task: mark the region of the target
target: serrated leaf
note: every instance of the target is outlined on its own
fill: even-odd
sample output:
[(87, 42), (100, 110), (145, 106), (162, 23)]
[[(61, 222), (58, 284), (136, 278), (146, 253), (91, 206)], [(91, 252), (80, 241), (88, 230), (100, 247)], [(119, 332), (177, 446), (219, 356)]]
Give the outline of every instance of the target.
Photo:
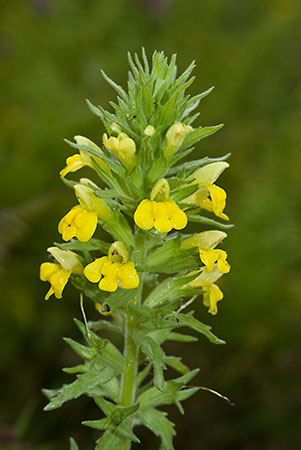
[(163, 446), (164, 450), (174, 450), (172, 442), (172, 437), (176, 434), (174, 430), (174, 424), (166, 418), (167, 413), (157, 410), (153, 408), (150, 408), (141, 412), (139, 415), (142, 423), (148, 428), (157, 436), (161, 439)]
[(83, 345), (77, 342), (70, 338), (63, 338), (64, 341), (69, 345), (70, 345), (73, 350), (86, 361), (89, 361), (95, 357), (97, 353), (96, 354), (95, 349), (90, 348)]
[(141, 411), (152, 407), (156, 407), (162, 405), (172, 404), (182, 400), (184, 395), (185, 389), (183, 391), (182, 389), (199, 371), (199, 369), (195, 369), (180, 377), (169, 381), (165, 382), (163, 391), (158, 390), (156, 387), (152, 387), (143, 393), (138, 397), (137, 401), (140, 405), (140, 409)]
[(165, 354), (158, 343), (149, 336), (143, 336), (142, 338), (140, 334), (138, 341), (142, 352), (146, 355), (150, 362), (152, 362), (154, 369), (154, 383), (157, 388), (161, 390), (163, 389), (164, 382), (164, 378), (163, 371), (166, 368), (164, 362)]
[(112, 430), (107, 430), (103, 435), (98, 441), (95, 450), (121, 450), (123, 445), (127, 440), (116, 433), (116, 431)]
[(218, 125), (206, 127), (200, 127), (186, 135), (182, 145), (180, 149), (180, 151), (189, 147), (193, 145), (202, 139), (211, 135), (215, 133), (220, 130), (223, 126), (223, 124)]
[(78, 376), (77, 380), (70, 384), (66, 385), (59, 389), (55, 391), (55, 396), (51, 400), (49, 404), (43, 409), (46, 411), (50, 411), (56, 409), (60, 407), (66, 402), (70, 400), (75, 399), (79, 397), (84, 393), (89, 395), (90, 392), (93, 392), (93, 388), (99, 385), (107, 382), (114, 377), (115, 373), (113, 369), (109, 367), (100, 372), (90, 371), (84, 374)]
[(178, 314), (177, 316), (180, 323), (193, 329), (206, 336), (210, 342), (217, 344), (225, 344), (225, 341), (220, 339), (214, 335), (211, 331), (211, 327), (207, 325), (204, 324), (195, 318), (194, 317), (183, 314)]
[(149, 294), (144, 303), (145, 306), (154, 307), (158, 305), (161, 305), (167, 300), (171, 301), (182, 296), (181, 287), (193, 280), (197, 275), (197, 274), (194, 275), (176, 278), (169, 278), (165, 280), (160, 284)]

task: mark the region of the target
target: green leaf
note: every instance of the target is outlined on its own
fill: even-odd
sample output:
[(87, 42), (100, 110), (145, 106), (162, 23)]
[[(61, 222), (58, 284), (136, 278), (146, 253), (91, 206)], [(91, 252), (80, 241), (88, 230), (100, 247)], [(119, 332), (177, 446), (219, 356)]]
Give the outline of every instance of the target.
[(181, 326), (182, 324), (189, 327), (198, 332), (204, 335), (208, 338), (210, 342), (217, 344), (225, 344), (225, 341), (220, 339), (214, 335), (211, 331), (211, 327), (207, 325), (204, 324), (195, 318), (189, 315), (182, 314), (178, 314), (177, 317), (180, 322)]
[[(109, 367), (100, 372), (98, 371), (90, 371), (84, 374), (78, 376), (77, 380), (72, 383), (68, 385), (65, 385), (61, 388), (55, 391), (54, 392), (54, 396), (51, 400), (49, 404), (43, 409), (46, 411), (50, 411), (56, 409), (60, 407), (66, 402), (70, 400), (75, 399), (79, 397), (83, 394), (88, 394), (93, 393), (93, 389), (99, 385), (107, 382), (115, 376), (115, 371)], [(45, 391), (49, 394), (51, 391), (47, 390)]]
[(149, 336), (142, 337), (140, 333), (137, 340), (140, 346), (141, 350), (148, 358), (150, 362), (152, 362), (154, 369), (154, 384), (159, 390), (163, 389), (164, 382), (164, 378), (163, 371), (166, 367), (164, 363), (165, 354), (158, 343)]
[(197, 342), (198, 340), (196, 337), (178, 333), (171, 331), (168, 329), (160, 329), (162, 330), (151, 331), (150, 336), (160, 344), (168, 340), (176, 341), (181, 342)]
[(169, 366), (183, 375), (189, 372), (189, 368), (184, 364), (181, 362), (181, 358), (180, 358), (173, 356), (167, 356), (169, 357), (165, 357), (164, 362)]
[(86, 361), (89, 361), (94, 358), (97, 354), (97, 353), (94, 349), (90, 348), (78, 343), (72, 339), (70, 338), (66, 338), (66, 337), (62, 339), (69, 345), (70, 345), (73, 350)]
[(178, 402), (185, 398), (185, 390), (184, 386), (198, 373), (199, 369), (196, 369), (176, 379), (165, 382), (163, 392), (159, 390), (155, 387), (151, 387), (151, 388), (144, 392), (138, 397), (137, 401), (140, 405), (140, 410), (142, 411), (152, 407), (156, 407), (162, 405), (173, 404)]
[[(168, 174), (171, 175), (178, 174), (178, 172), (184, 169), (186, 171), (192, 172), (202, 166), (208, 164), (215, 162), (218, 162), (227, 160), (231, 155), (231, 153), (228, 153), (222, 157), (214, 158), (205, 157), (197, 160), (191, 161), (186, 162), (178, 166), (173, 167), (169, 169)], [(190, 173), (189, 172), (186, 176), (190, 175)]]
[(145, 306), (154, 307), (158, 305), (161, 305), (167, 300), (171, 301), (182, 296), (181, 287), (193, 280), (197, 275), (196, 273), (195, 275), (187, 276), (176, 278), (169, 278), (165, 280), (160, 284), (149, 294), (144, 303)]
[(115, 90), (120, 96), (122, 98), (127, 102), (128, 102), (128, 96), (127, 94), (122, 87), (118, 85), (108, 76), (106, 74), (102, 69), (101, 72), (101, 73), (103, 77)]
[(124, 438), (117, 434), (115, 430), (107, 430), (103, 435), (98, 441), (95, 450), (121, 450), (123, 445), (127, 440), (128, 439)]
[(216, 226), (222, 229), (228, 229), (233, 227), (234, 225), (232, 224), (222, 223), (213, 219), (208, 218), (203, 216), (195, 215), (197, 214), (192, 214), (188, 212), (186, 212), (187, 217), (189, 222), (201, 223), (212, 226)]
[(79, 450), (79, 448), (76, 442), (73, 438), (70, 438), (69, 440), (70, 446), (70, 450)]
[(84, 252), (87, 251), (101, 251), (102, 253), (107, 254), (109, 249), (110, 245), (104, 241), (98, 239), (92, 238), (87, 242), (73, 241), (67, 243), (63, 243), (63, 244), (55, 242), (54, 245), (63, 250), (80, 251)]
[(221, 124), (220, 125), (205, 127), (200, 127), (186, 135), (182, 145), (180, 149), (180, 151), (185, 149), (193, 145), (202, 139), (213, 134), (221, 129), (221, 128), (225, 125)]
[(189, 186), (185, 187), (181, 186), (171, 191), (170, 196), (171, 199), (178, 203), (179, 202), (184, 199), (188, 197), (197, 191), (199, 188), (197, 184), (196, 184)]
[(146, 410), (139, 413), (140, 418), (142, 423), (148, 428), (157, 436), (161, 439), (164, 450), (174, 450), (172, 442), (172, 437), (176, 434), (174, 430), (174, 424), (166, 418), (167, 413), (157, 410), (153, 408), (150, 408)]

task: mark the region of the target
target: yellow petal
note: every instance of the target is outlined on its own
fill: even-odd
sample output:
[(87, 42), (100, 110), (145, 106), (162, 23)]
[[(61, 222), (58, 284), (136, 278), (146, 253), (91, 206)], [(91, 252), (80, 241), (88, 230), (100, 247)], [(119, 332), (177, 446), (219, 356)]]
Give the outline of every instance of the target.
[(173, 200), (169, 200), (168, 202), (172, 205), (172, 214), (170, 218), (173, 228), (177, 229), (178, 230), (185, 228), (188, 222), (186, 214), (180, 208)]
[(139, 278), (134, 265), (133, 262), (129, 261), (128, 263), (122, 264), (121, 265), (118, 272), (120, 282), (119, 283), (120, 287), (126, 289), (135, 289), (139, 284)]
[(49, 281), (52, 275), (60, 270), (60, 266), (59, 265), (54, 263), (46, 262), (47, 263), (42, 263), (40, 267), (40, 279), (43, 281)]
[(227, 255), (226, 251), (222, 250), (217, 250), (219, 254), (219, 256), (217, 262), (217, 266), (220, 272), (223, 273), (227, 273), (230, 271), (230, 267), (229, 264), (226, 259), (227, 259)]
[(58, 225), (58, 230), (61, 235), (67, 226), (71, 224), (74, 218), (81, 209), (81, 205), (77, 205), (71, 209), (60, 221)]
[(214, 264), (217, 260), (219, 255), (218, 255), (217, 251), (210, 249), (209, 250), (203, 249), (199, 249), (199, 252), (200, 258), (203, 263), (206, 267), (209, 272), (213, 272), (212, 271), (214, 267)]
[(62, 235), (63, 240), (68, 241), (72, 238), (76, 236), (77, 230), (75, 226), (71, 225), (69, 225), (63, 230)]
[(62, 293), (65, 286), (66, 285), (71, 274), (71, 271), (68, 271), (64, 269), (61, 269), (61, 270), (57, 272), (51, 277), (50, 282), (54, 292), (56, 298), (60, 298), (62, 297)]
[(209, 306), (209, 308), (208, 312), (214, 315), (217, 313), (217, 302), (223, 299), (223, 293), (217, 285), (213, 284), (212, 284), (207, 287), (207, 291), (204, 295), (203, 302), (205, 306)]
[(84, 274), (89, 281), (94, 283), (98, 282), (101, 278), (102, 274), (102, 269), (104, 265), (108, 260), (108, 256), (103, 256), (105, 257), (98, 258), (94, 261), (86, 266), (84, 270)]
[(137, 226), (142, 229), (146, 230), (150, 230), (153, 226), (154, 220), (153, 215), (152, 202), (146, 199), (141, 201), (136, 210), (134, 216), (134, 220)]
[(157, 231), (162, 232), (169, 232), (172, 228), (172, 223), (170, 219), (170, 218), (172, 211), (172, 207), (169, 201), (163, 202), (157, 202), (153, 201), (153, 208), (154, 226)]
[(107, 275), (103, 277), (99, 283), (99, 289), (109, 292), (113, 292), (117, 290), (118, 286), (117, 280), (115, 276), (113, 275)]
[(223, 211), (226, 205), (226, 199), (227, 195), (225, 191), (221, 188), (219, 186), (213, 185), (208, 185), (208, 189), (210, 194), (212, 205), (212, 209), (216, 216), (217, 216), (224, 219), (225, 220), (229, 220), (229, 218), (225, 213), (224, 215)]
[(81, 157), (81, 155), (80, 154), (76, 154), (71, 156), (66, 159), (66, 166), (60, 171), (60, 175), (63, 179), (69, 172), (74, 172), (80, 169), (86, 165), (86, 164)]
[(79, 241), (83, 242), (87, 242), (93, 235), (96, 229), (97, 225), (97, 216), (96, 212), (84, 210), (80, 214), (80, 216), (78, 220), (79, 225), (77, 226), (77, 230), (76, 235)]
[(50, 296), (54, 294), (54, 290), (52, 286), (51, 286), (49, 290), (48, 291), (45, 296), (45, 300), (48, 300)]

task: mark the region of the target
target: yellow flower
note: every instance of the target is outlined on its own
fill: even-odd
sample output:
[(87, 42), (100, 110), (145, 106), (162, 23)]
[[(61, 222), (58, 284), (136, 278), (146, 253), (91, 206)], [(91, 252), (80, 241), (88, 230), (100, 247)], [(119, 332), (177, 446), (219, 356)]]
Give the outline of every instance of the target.
[[(60, 171), (60, 175), (63, 179), (69, 172), (75, 172), (85, 166), (88, 166), (93, 168), (93, 164), (92, 160), (94, 159), (97, 163), (101, 169), (109, 175), (111, 174), (110, 168), (99, 158), (92, 156), (86, 151), (80, 149), (79, 154), (75, 154), (71, 156), (66, 159), (66, 166)], [(103, 152), (97, 145), (87, 138), (82, 136), (75, 136), (74, 139), (77, 144), (86, 146), (101, 153)]]
[(69, 278), (72, 272), (73, 273), (81, 275), (84, 269), (78, 258), (76, 254), (70, 251), (64, 251), (59, 249), (55, 247), (48, 248), (48, 252), (52, 254), (58, 263), (49, 263), (51, 262), (42, 263), (40, 267), (40, 279), (43, 281), (48, 281), (51, 285), (51, 286), (44, 299), (48, 300), (53, 293), (57, 299), (61, 298), (63, 290), (68, 281)]
[(226, 199), (227, 195), (225, 191), (214, 183), (219, 176), (229, 165), (227, 162), (216, 162), (202, 167), (193, 173), (189, 178), (194, 179), (193, 184), (198, 183), (199, 188), (196, 192), (184, 200), (185, 203), (196, 203), (202, 208), (214, 213), (216, 216), (229, 221), (229, 217), (223, 212), (226, 205)]
[(108, 138), (106, 132), (103, 136), (103, 141), (104, 145), (107, 149), (111, 150), (124, 166), (130, 171), (134, 167), (135, 163), (135, 159), (136, 145), (133, 139), (129, 138), (125, 133), (120, 133), (117, 138), (112, 136)]
[(202, 288), (206, 291), (203, 295), (203, 302), (205, 306), (209, 307), (208, 312), (214, 315), (217, 313), (217, 302), (223, 299), (223, 293), (220, 289), (215, 283), (222, 275), (215, 265), (213, 269), (210, 273), (204, 266), (201, 270), (200, 275), (195, 279), (188, 285), (193, 288)]
[(160, 179), (155, 185), (151, 191), (150, 200), (146, 199), (142, 200), (135, 211), (134, 220), (137, 226), (145, 230), (149, 230), (154, 227), (158, 232), (168, 232), (173, 228), (179, 230), (184, 228), (187, 224), (187, 217), (186, 215), (173, 200), (169, 199), (169, 185), (167, 179)]
[(93, 235), (96, 229), (98, 218), (106, 222), (111, 222), (113, 215), (112, 211), (105, 202), (105, 201), (97, 197), (92, 189), (82, 184), (78, 184), (74, 186), (76, 195), (80, 204), (72, 208), (60, 221), (58, 225), (58, 231), (62, 236), (63, 240), (68, 241), (73, 237), (77, 237), (79, 241), (84, 242), (88, 241)]
[(134, 265), (133, 262), (129, 261), (129, 255), (127, 249), (121, 241), (116, 241), (111, 246), (109, 250), (108, 255), (97, 259), (93, 262), (87, 265), (84, 270), (84, 274), (89, 281), (94, 283), (98, 283), (99, 289), (110, 292), (114, 292), (119, 287), (126, 289), (135, 289), (139, 284), (139, 278)]
[(214, 230), (210, 230), (195, 235), (187, 239), (182, 242), (182, 248), (187, 249), (197, 247), (199, 251), (200, 258), (203, 263), (206, 267), (210, 273), (213, 269), (216, 262), (218, 268), (221, 273), (227, 273), (230, 271), (230, 267), (227, 261), (227, 255), (226, 251), (215, 248), (223, 239), (227, 237), (227, 234), (221, 231)]
[(186, 125), (182, 123), (174, 123), (168, 130), (166, 134), (164, 148), (164, 153), (168, 159), (176, 153), (180, 148), (183, 142), (185, 137), (189, 132), (193, 131), (193, 129), (190, 125)]

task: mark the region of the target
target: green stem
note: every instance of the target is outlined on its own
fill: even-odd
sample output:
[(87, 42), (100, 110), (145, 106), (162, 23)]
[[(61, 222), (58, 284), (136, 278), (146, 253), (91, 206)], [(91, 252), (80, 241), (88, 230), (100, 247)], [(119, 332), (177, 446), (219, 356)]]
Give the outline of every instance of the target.
[[(139, 351), (138, 347), (135, 343), (132, 336), (135, 325), (136, 319), (134, 314), (128, 311), (126, 318), (125, 330), (124, 359), (124, 370), (122, 378), (121, 389), (121, 405), (127, 407), (132, 405), (135, 403), (136, 391), (136, 383), (138, 364), (138, 355)], [(122, 450), (130, 450), (131, 446), (131, 441), (129, 440), (123, 445)]]
[[(135, 343), (133, 337), (133, 332), (136, 325), (137, 318), (135, 313), (128, 308), (126, 313), (124, 347), (124, 370), (121, 383), (121, 394), (120, 401), (122, 406), (128, 407), (135, 404), (136, 396), (136, 384), (138, 365), (139, 348)], [(144, 234), (137, 236), (136, 234), (136, 249), (137, 253), (136, 257), (140, 264), (143, 262), (146, 255)], [(136, 297), (133, 303), (137, 305), (141, 304), (142, 293), (144, 280), (144, 272), (139, 273), (140, 284), (138, 289)], [(131, 442), (129, 439), (123, 446), (121, 450), (130, 450), (131, 446)], [(132, 424), (132, 417), (129, 418)]]

